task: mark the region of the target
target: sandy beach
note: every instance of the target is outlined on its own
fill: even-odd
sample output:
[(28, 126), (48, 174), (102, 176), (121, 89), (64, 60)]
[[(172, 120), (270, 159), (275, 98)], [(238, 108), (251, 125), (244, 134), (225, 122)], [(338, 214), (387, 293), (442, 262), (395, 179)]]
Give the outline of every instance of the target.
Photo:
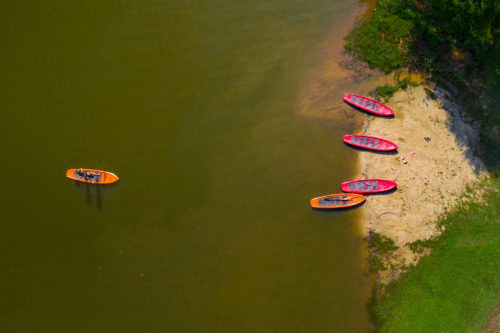
[[(397, 191), (384, 195), (375, 195), (368, 198), (364, 207), (363, 229), (366, 233), (375, 232), (393, 239), (398, 249), (387, 259), (386, 266), (393, 268), (378, 273), (379, 282), (386, 283), (398, 277), (402, 267), (409, 265), (414, 265), (423, 254), (412, 253), (407, 243), (431, 238), (441, 232), (437, 225), (440, 216), (463, 200), (463, 193), (486, 176), (482, 163), (473, 153), (479, 142), (478, 127), (462, 115), (459, 108), (449, 100), (447, 92), (437, 87), (432, 89), (421, 85), (397, 92), (386, 104), (395, 111), (395, 117), (391, 119), (366, 115), (360, 134), (370, 135), (387, 139), (400, 145), (396, 154), (385, 154), (360, 151), (360, 173), (357, 178), (384, 178), (398, 182)], [(470, 199), (478, 198), (478, 194), (471, 191), (473, 195)]]

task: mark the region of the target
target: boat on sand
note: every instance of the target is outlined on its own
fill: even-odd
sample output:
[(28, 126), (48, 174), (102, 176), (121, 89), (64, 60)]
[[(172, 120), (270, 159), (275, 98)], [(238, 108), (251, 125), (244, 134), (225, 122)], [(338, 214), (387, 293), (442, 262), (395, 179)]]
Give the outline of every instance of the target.
[(344, 135), (343, 140), (344, 143), (360, 148), (377, 151), (393, 151), (397, 149), (398, 145), (390, 141), (380, 138), (369, 136), (348, 134), (350, 135)]
[(397, 183), (393, 181), (384, 179), (365, 179), (361, 180), (357, 180), (341, 183), (341, 190), (345, 192), (356, 193), (377, 193), (389, 191), (394, 189), (397, 187)]
[(365, 97), (353, 94), (345, 94), (343, 98), (344, 101), (349, 104), (364, 111), (374, 114), (382, 116), (393, 116), (394, 112), (392, 109), (385, 105), (372, 99)]

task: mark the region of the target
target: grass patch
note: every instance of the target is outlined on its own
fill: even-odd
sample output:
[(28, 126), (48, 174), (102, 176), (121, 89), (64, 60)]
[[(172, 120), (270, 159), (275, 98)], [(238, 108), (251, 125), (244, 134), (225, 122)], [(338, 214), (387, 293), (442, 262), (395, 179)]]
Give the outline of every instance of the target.
[(383, 235), (370, 231), (368, 238), (368, 244), (370, 251), (370, 268), (371, 272), (384, 271), (388, 269), (384, 262), (386, 262), (391, 253), (398, 248), (392, 239)]
[(380, 286), (374, 290), (371, 307), (375, 322), (381, 332), (474, 332), (480, 329), (487, 315), (498, 302), (500, 295), (500, 193), (500, 180), (495, 180), (494, 186), (499, 191), (487, 193), (485, 205), (466, 205), (448, 214), (441, 224), (446, 227), (446, 231), (436, 239), (424, 242), (416, 242), (413, 246), (417, 253), (426, 246), (433, 249), (430, 255), (421, 259), (418, 265), (407, 272), (398, 280), (384, 288)]
[(400, 73), (399, 72), (395, 72), (395, 78), (397, 83), (395, 85), (391, 86), (392, 85), (387, 85), (381, 86), (376, 88), (377, 95), (383, 98), (384, 98), (384, 102), (386, 102), (400, 89), (405, 89), (409, 86), (417, 86), (418, 84), (412, 81), (410, 77), (405, 77), (405, 78), (401, 80), (399, 79), (400, 75)]
[(426, 240), (426, 241), (421, 240), (417, 240), (417, 241), (411, 243), (407, 243), (407, 244), (413, 253), (420, 254), (424, 252), (426, 248), (430, 248), (431, 241)]
[(369, 241), (368, 243), (371, 250), (381, 254), (386, 254), (398, 248), (392, 239), (383, 235), (373, 232), (370, 235)]

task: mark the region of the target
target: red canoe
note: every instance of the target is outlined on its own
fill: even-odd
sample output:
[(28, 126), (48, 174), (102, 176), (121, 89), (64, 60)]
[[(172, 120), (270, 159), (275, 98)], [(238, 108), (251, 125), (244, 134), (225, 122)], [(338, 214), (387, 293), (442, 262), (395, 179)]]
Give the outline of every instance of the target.
[(370, 136), (358, 135), (344, 135), (343, 141), (348, 144), (361, 148), (378, 151), (392, 151), (397, 149), (398, 145), (394, 143), (387, 140), (375, 137)]
[(393, 116), (394, 112), (391, 108), (374, 100), (362, 96), (351, 94), (345, 94), (343, 98), (345, 102), (354, 106), (364, 111), (374, 114), (384, 116)]
[(345, 192), (360, 193), (377, 193), (382, 192), (389, 191), (397, 187), (397, 183), (389, 180), (381, 179), (365, 179), (361, 180), (357, 180), (341, 183), (341, 190)]

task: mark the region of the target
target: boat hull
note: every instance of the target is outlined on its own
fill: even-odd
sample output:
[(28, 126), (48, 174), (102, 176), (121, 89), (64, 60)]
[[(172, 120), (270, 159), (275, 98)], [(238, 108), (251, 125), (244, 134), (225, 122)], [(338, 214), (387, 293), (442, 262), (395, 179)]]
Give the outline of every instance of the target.
[(398, 149), (398, 145), (390, 141), (380, 138), (370, 136), (358, 135), (345, 135), (343, 138), (344, 143), (360, 148), (376, 151), (393, 151)]
[(353, 94), (345, 94), (343, 98), (344, 101), (349, 104), (366, 112), (382, 116), (394, 116), (394, 111), (387, 106), (372, 99), (365, 97)]
[(92, 169), (82, 169), (83, 172), (91, 172), (97, 175), (92, 178), (79, 175), (76, 171), (78, 169), (70, 169), (66, 171), (66, 177), (73, 180), (80, 182), (95, 184), (109, 184), (117, 182), (120, 179), (113, 173), (105, 171)]
[(371, 193), (377, 193), (389, 191), (394, 189), (398, 186), (394, 181), (383, 179), (365, 179), (361, 180), (357, 180), (341, 183), (341, 190), (345, 192), (352, 193), (360, 193), (364, 194)]
[(339, 209), (353, 207), (361, 204), (367, 199), (363, 195), (350, 193), (343, 193), (339, 194), (332, 194), (311, 199), (310, 204), (312, 208), (319, 209)]

